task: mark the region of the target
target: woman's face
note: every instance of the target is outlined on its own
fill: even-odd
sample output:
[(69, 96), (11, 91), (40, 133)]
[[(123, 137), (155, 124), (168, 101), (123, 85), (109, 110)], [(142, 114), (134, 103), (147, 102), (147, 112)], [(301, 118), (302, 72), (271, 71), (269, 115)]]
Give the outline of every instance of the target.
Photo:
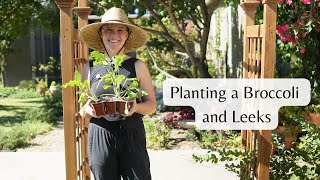
[(128, 37), (128, 29), (125, 25), (117, 24), (106, 24), (101, 27), (101, 33), (103, 41), (108, 52), (113, 54), (116, 55), (123, 46), (125, 42)]

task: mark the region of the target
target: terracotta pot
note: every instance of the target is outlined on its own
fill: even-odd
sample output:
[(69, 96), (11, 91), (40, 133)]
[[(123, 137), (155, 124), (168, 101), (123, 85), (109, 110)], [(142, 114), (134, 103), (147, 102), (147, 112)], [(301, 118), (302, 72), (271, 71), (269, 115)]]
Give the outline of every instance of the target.
[(278, 126), (277, 129), (277, 133), (281, 135), (283, 135), (285, 131), (285, 127), (283, 126)]
[(284, 141), (285, 147), (285, 149), (290, 149), (294, 147), (294, 144), (293, 144), (296, 140), (297, 139), (297, 135), (292, 135), (294, 136), (287, 137), (286, 136)]
[(112, 101), (110, 102), (106, 102), (104, 103), (105, 107), (104, 105), (105, 110), (105, 114), (115, 114), (116, 112), (116, 102)]
[(305, 118), (311, 123), (314, 123), (318, 129), (320, 125), (320, 114), (316, 113), (309, 113), (308, 116), (307, 114)]
[(110, 114), (116, 114), (116, 103), (117, 102), (113, 101), (108, 102), (104, 101), (102, 102), (92, 103), (90, 104), (93, 109), (94, 110), (96, 115), (98, 116), (102, 116)]
[(294, 142), (295, 142), (297, 138), (298, 135), (297, 134), (295, 135), (289, 136), (285, 136), (285, 126), (278, 126), (277, 129), (277, 133), (283, 136), (284, 137), (284, 141), (285, 149), (290, 149), (294, 147), (293, 141)]
[(130, 111), (129, 110), (133, 103), (132, 101), (117, 101), (116, 104), (117, 102), (116, 113), (119, 114), (126, 114), (126, 111)]

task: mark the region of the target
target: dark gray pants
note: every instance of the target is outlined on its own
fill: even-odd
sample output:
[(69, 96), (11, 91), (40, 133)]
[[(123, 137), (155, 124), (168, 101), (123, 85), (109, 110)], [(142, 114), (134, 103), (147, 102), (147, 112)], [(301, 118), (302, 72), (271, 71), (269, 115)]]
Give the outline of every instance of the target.
[(88, 142), (89, 162), (91, 170), (94, 176), (95, 180), (120, 180), (121, 176), (125, 180), (151, 180), (149, 156), (148, 155), (146, 147), (145, 130), (141, 119), (130, 119), (121, 121), (111, 122), (104, 119), (97, 119), (93, 118), (89, 124), (88, 137)]

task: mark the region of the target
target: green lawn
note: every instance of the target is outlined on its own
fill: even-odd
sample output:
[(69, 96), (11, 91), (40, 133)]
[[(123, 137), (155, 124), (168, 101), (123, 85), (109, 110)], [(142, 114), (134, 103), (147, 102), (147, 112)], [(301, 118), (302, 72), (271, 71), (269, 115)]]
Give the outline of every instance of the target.
[(0, 101), (0, 151), (14, 151), (16, 148), (26, 146), (28, 145), (28, 141), (33, 138), (40, 134), (50, 131), (52, 128), (52, 124), (45, 122), (40, 121), (36, 119), (29, 120), (25, 120), (25, 115), (30, 109), (39, 108), (43, 105), (42, 98), (20, 99), (6, 98), (2, 98)]
[(26, 113), (30, 108), (34, 108), (41, 107), (42, 105), (42, 98), (22, 99), (2, 98), (0, 98), (0, 126), (7, 126), (11, 124), (17, 123), (21, 123), (24, 119), (24, 117)]

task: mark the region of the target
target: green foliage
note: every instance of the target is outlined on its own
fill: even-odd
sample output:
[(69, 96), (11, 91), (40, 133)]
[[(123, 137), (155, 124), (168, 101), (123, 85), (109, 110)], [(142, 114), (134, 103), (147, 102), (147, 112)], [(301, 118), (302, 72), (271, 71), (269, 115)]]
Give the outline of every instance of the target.
[(19, 86), (20, 89), (27, 90), (32, 90), (30, 89), (35, 90), (36, 88), (36, 83), (32, 80), (24, 80), (20, 81), (18, 86)]
[(56, 81), (52, 81), (50, 86), (56, 86), (57, 85)]
[(279, 140), (275, 141), (277, 145), (277, 149), (276, 154), (271, 156), (270, 165), (270, 179), (308, 179), (312, 180), (317, 178), (320, 174), (320, 163), (319, 159), (320, 155), (319, 153), (320, 143), (319, 144), (320, 128), (316, 129), (314, 124), (308, 124), (304, 121), (300, 121), (300, 125), (302, 126), (302, 130), (304, 134), (296, 144), (296, 147), (290, 151), (284, 149), (284, 147)]
[(63, 88), (72, 87), (78, 87), (78, 89), (76, 92), (79, 96), (78, 102), (80, 103), (84, 103), (87, 99), (91, 99), (93, 102), (97, 102), (98, 100), (98, 98), (94, 96), (94, 93), (91, 93), (90, 90), (89, 85), (89, 81), (87, 80), (86, 79), (83, 83), (81, 80), (81, 75), (79, 71), (77, 69), (74, 74), (74, 80), (69, 81), (69, 82), (64, 84), (63, 87)]
[(48, 75), (49, 74), (59, 70), (60, 69), (60, 65), (58, 61), (59, 60), (57, 60), (53, 57), (49, 57), (49, 62), (48, 60), (47, 64), (39, 64), (39, 70), (44, 72), (44, 73)]
[(281, 107), (279, 111), (279, 118), (278, 116), (279, 123), (280, 125), (285, 126), (285, 131), (284, 135), (287, 137), (294, 136), (292, 135), (297, 135), (300, 131), (301, 133), (301, 125), (300, 127), (301, 122), (299, 121), (304, 121), (304, 119), (298, 118), (305, 115), (304, 108), (305, 107), (293, 106), (284, 106), (286, 107)]
[(295, 153), (297, 153), (299, 158), (300, 158), (304, 161), (311, 164), (314, 168), (313, 168), (318, 175), (319, 177), (320, 175), (320, 138), (319, 140), (320, 134), (320, 128), (316, 128), (314, 124), (307, 124), (306, 122), (302, 122), (302, 131), (305, 135), (300, 138), (300, 142), (297, 145), (295, 149)]
[(156, 149), (167, 148), (169, 147), (171, 142), (170, 138), (171, 130), (168, 126), (164, 125), (161, 121), (147, 118), (143, 118), (145, 119), (143, 120), (146, 133), (147, 148)]
[[(100, 82), (105, 80), (106, 84), (103, 88), (108, 89), (109, 87), (113, 88), (114, 92), (115, 92), (114, 97), (118, 99), (124, 99), (128, 97), (129, 99), (133, 100), (141, 97), (147, 95), (147, 93), (139, 88), (139, 84), (136, 78), (126, 78), (124, 75), (120, 74), (120, 68), (122, 64), (125, 60), (125, 56), (115, 56), (112, 61), (106, 62), (112, 67), (113, 67), (111, 70), (106, 67), (107, 71), (108, 69), (108, 74), (104, 75), (100, 80)], [(105, 55), (104, 59), (107, 59), (106, 55), (100, 53), (96, 59), (94, 63), (98, 64), (97, 62), (101, 63), (100, 59), (99, 59), (101, 55)], [(121, 87), (125, 85), (126, 85), (128, 84), (127, 88)], [(95, 58), (92, 53), (91, 57)], [(112, 95), (106, 95), (109, 96), (114, 96)]]
[[(14, 150), (19, 147), (26, 145), (29, 140), (37, 135), (48, 131), (52, 128), (52, 124), (46, 120), (42, 120), (37, 114), (43, 113), (44, 114), (51, 114), (45, 110), (44, 111), (42, 98), (32, 99), (26, 99), (22, 100), (6, 98), (1, 100), (0, 113), (1, 120), (0, 123), (0, 151)], [(47, 118), (52, 118), (51, 116)]]
[(34, 137), (39, 134), (42, 134), (51, 130), (52, 129), (52, 125), (44, 122), (36, 121), (25, 121), (25, 122), (17, 124), (11, 127), (1, 127), (0, 125), (0, 151), (5, 151), (14, 150), (17, 148), (27, 145), (27, 142)]
[(305, 78), (310, 81), (312, 90), (317, 89), (319, 90), (320, 74), (318, 70), (320, 67), (320, 63), (318, 60), (320, 56), (320, 42), (319, 38), (320, 32), (320, 9), (319, 2), (307, 0), (301, 1), (293, 1), (291, 4), (285, 1), (279, 0), (278, 8), (277, 21), (277, 52), (285, 62), (289, 62), (291, 70), (288, 77), (297, 78)]
[[(318, 178), (320, 174), (320, 128), (316, 128), (314, 124), (308, 124), (302, 119), (297, 120), (302, 128), (302, 135), (296, 145), (296, 147), (287, 151), (282, 143), (283, 139), (279, 135), (272, 133), (273, 143), (276, 148), (276, 153), (270, 157), (270, 180), (283, 179), (308, 179), (313, 180)], [(225, 147), (221, 148), (214, 148), (205, 155), (193, 155), (193, 157), (196, 161), (201, 162), (205, 161), (214, 163), (223, 162), (227, 162), (225, 166), (227, 170), (237, 173), (242, 179), (251, 179), (253, 174), (247, 175), (245, 169), (249, 164), (253, 165), (257, 155), (257, 152), (244, 151), (243, 149), (236, 148), (228, 149)]]
[(41, 96), (39, 93), (39, 92), (36, 91), (31, 89), (32, 90), (26, 90), (28, 91), (22, 90), (20, 90), (13, 94), (8, 97), (19, 99), (23, 99), (36, 98), (42, 97)]
[(41, 88), (47, 89), (48, 85), (47, 83), (47, 79), (36, 79), (37, 83), (37, 85), (36, 85), (38, 89)]
[(235, 173), (242, 179), (248, 179), (253, 178), (246, 174), (244, 170), (248, 165), (253, 163), (254, 159), (254, 155), (256, 154), (254, 151), (250, 152), (245, 152), (244, 150), (240, 149), (231, 149), (219, 148), (221, 149), (216, 149), (217, 152), (211, 151), (205, 155), (193, 155), (193, 159), (197, 162), (212, 162), (210, 163), (227, 162), (225, 166), (227, 170)]
[(44, 105), (42, 109), (50, 114), (50, 118), (46, 120), (46, 122), (53, 123), (54, 123), (60, 120), (63, 114), (62, 99), (62, 92), (63, 91), (59, 90), (52, 93), (47, 93), (45, 97), (44, 98)]
[[(0, 74), (3, 74), (6, 66), (6, 61), (5, 56), (13, 52), (12, 45), (14, 41), (21, 37), (25, 36), (30, 30), (30, 28), (36, 24), (42, 24), (51, 29), (55, 28), (55, 30), (59, 29), (59, 12), (55, 4), (54, 0), (4, 0), (0, 2), (0, 23), (2, 27), (0, 30)], [(56, 23), (50, 23), (54, 21)]]
[(27, 112), (24, 118), (26, 120), (33, 121), (37, 121), (50, 123), (54, 123), (58, 121), (59, 121), (63, 114), (62, 101), (62, 92), (60, 91), (56, 91), (53, 93), (47, 93), (44, 97), (42, 102), (40, 102), (44, 104), (39, 108), (33, 108), (27, 111)]
[(208, 66), (208, 71), (212, 77), (217, 78), (219, 77), (219, 73), (214, 63), (209, 63)]
[[(139, 88), (139, 84), (136, 78), (126, 78), (124, 75), (120, 74), (120, 68), (122, 64), (125, 60), (125, 56), (115, 56), (111, 62), (107, 55), (94, 51), (90, 55), (90, 59), (94, 59), (93, 66), (102, 66), (106, 68), (107, 74), (106, 74), (100, 78), (99, 82), (105, 81), (106, 84), (103, 87), (104, 89), (113, 88), (115, 94), (104, 94), (99, 97), (95, 97), (93, 92), (91, 93), (89, 81), (85, 80), (83, 83), (81, 80), (81, 75), (79, 71), (75, 71), (74, 79), (67, 83), (63, 85), (64, 88), (69, 87), (78, 87), (77, 95), (78, 94), (80, 95), (79, 100), (80, 103), (84, 103), (86, 99), (90, 99), (94, 102), (105, 99), (113, 98), (113, 97), (119, 100), (131, 99), (132, 100), (145, 96), (147, 93)], [(122, 87), (127, 84), (127, 87)]]
[[(0, 88), (0, 98), (8, 97), (22, 99), (31, 98), (35, 98), (40, 97), (40, 94), (33, 89), (32, 88), (29, 90), (22, 89), (17, 86), (13, 87), (10, 87)], [(30, 87), (29, 84), (28, 87)]]
[(200, 143), (201, 148), (208, 149), (212, 149), (215, 143), (224, 139), (224, 136), (221, 131), (217, 133), (213, 131), (203, 131), (197, 130), (198, 134), (199, 133), (201, 138)]
[(214, 149), (219, 147), (230, 148), (235, 148), (240, 147), (241, 141), (239, 134), (235, 132), (231, 131), (221, 131), (217, 132), (213, 131), (200, 130), (196, 129), (196, 130), (200, 135), (200, 141), (199, 143), (202, 148), (207, 149)]
[(7, 97), (16, 93), (19, 91), (19, 87), (3, 87), (5, 88), (0, 88), (0, 98)]

